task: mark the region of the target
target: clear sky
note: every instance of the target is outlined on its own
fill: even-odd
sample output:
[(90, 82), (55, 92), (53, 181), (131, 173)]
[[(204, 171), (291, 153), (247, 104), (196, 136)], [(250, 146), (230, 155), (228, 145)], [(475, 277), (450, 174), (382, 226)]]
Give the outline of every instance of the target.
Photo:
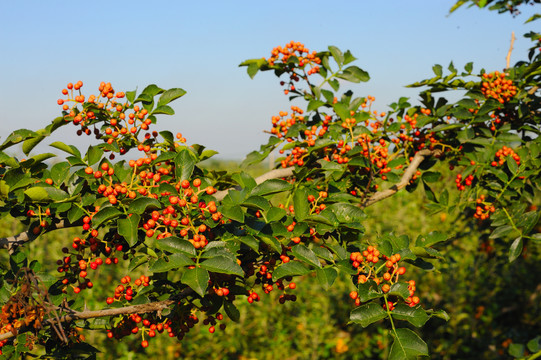
[[(189, 93), (173, 103), (175, 116), (161, 116), (155, 129), (183, 133), (189, 143), (198, 143), (218, 151), (223, 159), (240, 159), (266, 141), (271, 117), (290, 106), (273, 73), (259, 73), (252, 81), (239, 65), (244, 59), (268, 57), (272, 48), (292, 40), (303, 42), (310, 50), (325, 50), (329, 44), (351, 52), (358, 58), (355, 64), (370, 73), (372, 81), (351, 86), (357, 96), (376, 96), (375, 110), (386, 111), (388, 105), (402, 96), (415, 97), (415, 90), (405, 89), (404, 85), (433, 76), (432, 66), (437, 63), (446, 66), (452, 60), (459, 70), (469, 61), (474, 61), (474, 71), (484, 68), (490, 71), (504, 69), (512, 30), (517, 36), (511, 62), (525, 58), (530, 42), (521, 36), (526, 32), (539, 29), (539, 21), (523, 25), (534, 9), (526, 7), (520, 17), (465, 7), (448, 16), (453, 0), (319, 1), (137, 1), (14, 1), (0, 0), (0, 141), (17, 128), (41, 129), (61, 113), (56, 102), (68, 82), (84, 81), (84, 94), (96, 93), (100, 81), (111, 82), (116, 91), (142, 90), (146, 85), (153, 83), (163, 88), (180, 87)], [(74, 126), (67, 126), (34, 150), (35, 153), (54, 150), (46, 145), (58, 140), (86, 148), (93, 140), (76, 137)]]

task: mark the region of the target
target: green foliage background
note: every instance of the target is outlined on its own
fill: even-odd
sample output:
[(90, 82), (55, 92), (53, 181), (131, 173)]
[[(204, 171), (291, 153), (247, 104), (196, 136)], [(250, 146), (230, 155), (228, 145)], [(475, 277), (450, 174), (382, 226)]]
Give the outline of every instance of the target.
[[(500, 239), (495, 243), (489, 238), (490, 230), (482, 223), (477, 223), (469, 213), (431, 213), (423, 207), (425, 193), (420, 187), (412, 193), (400, 192), (391, 199), (376, 204), (366, 209), (367, 214), (387, 214), (368, 217), (366, 237), (369, 242), (388, 230), (412, 238), (437, 230), (450, 235), (450, 239), (438, 248), (445, 256), (445, 262), (433, 262), (437, 265), (430, 273), (410, 266), (410, 277), (416, 280), (421, 303), (425, 309), (436, 308), (445, 310), (450, 316), (449, 322), (433, 317), (422, 329), (416, 329), (427, 343), (432, 359), (508, 359), (507, 338), (516, 343), (525, 343), (541, 333), (541, 257), (537, 247), (527, 248), (524, 255), (511, 264), (508, 260), (509, 244)], [(180, 343), (162, 334), (151, 340), (148, 349), (140, 348), (140, 336), (130, 336), (118, 341), (107, 339), (105, 330), (83, 332), (91, 344), (98, 344), (103, 350), (98, 359), (135, 359), (160, 358), (165, 360), (181, 358), (196, 359), (386, 359), (390, 345), (387, 331), (376, 323), (364, 329), (359, 324), (348, 324), (349, 313), (354, 306), (348, 295), (354, 288), (347, 276), (339, 277), (330, 291), (321, 287), (315, 277), (308, 275), (297, 282), (297, 301), (279, 304), (277, 293), (261, 296), (261, 302), (239, 302), (240, 323), (226, 321), (227, 329), (210, 334), (207, 326), (197, 324)], [(61, 247), (70, 245), (72, 237), (81, 232), (78, 228), (58, 230), (44, 235), (41, 240), (28, 245), (29, 256), (52, 268), (44, 271), (55, 271), (55, 261), (61, 257)], [(121, 262), (113, 267), (102, 267), (96, 275), (94, 289), (83, 296), (89, 309), (101, 309), (112, 290), (111, 283), (117, 283), (127, 272), (128, 263)], [(7, 236), (20, 231), (24, 228), (13, 220), (3, 219), (0, 224), (0, 236)], [(443, 191), (446, 187), (453, 195), (453, 173), (442, 168), (443, 178), (437, 191)], [(238, 163), (213, 161), (206, 164), (216, 170), (236, 170)], [(263, 165), (250, 169), (252, 175), (256, 176), (266, 170)], [(4, 264), (7, 260), (7, 252), (0, 252), (0, 261)], [(537, 231), (541, 231), (541, 224), (537, 224)]]

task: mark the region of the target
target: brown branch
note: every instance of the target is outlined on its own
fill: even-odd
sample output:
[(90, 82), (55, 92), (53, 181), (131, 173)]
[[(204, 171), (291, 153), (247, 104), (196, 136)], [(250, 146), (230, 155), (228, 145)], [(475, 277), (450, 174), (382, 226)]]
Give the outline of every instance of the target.
[[(84, 311), (80, 312), (67, 308), (58, 307), (55, 309), (67, 312), (67, 314), (61, 316), (57, 319), (48, 319), (42, 324), (46, 326), (60, 323), (70, 322), (76, 320), (82, 320), (103, 317), (120, 315), (139, 314), (160, 311), (179, 301), (182, 298), (193, 292), (190, 288), (185, 288), (181, 293), (166, 300), (144, 304), (134, 305), (124, 307), (90, 311)], [(10, 338), (16, 335), (11, 332), (0, 334), (0, 341)]]
[[(281, 168), (272, 170), (260, 176), (255, 179), (256, 184), (258, 185), (269, 179), (284, 178), (291, 177), (293, 174), (293, 167), (286, 168)], [(230, 189), (220, 191), (216, 192), (214, 196), (219, 201), (223, 200), (228, 193)], [(231, 189), (240, 190), (240, 185)]]
[(37, 235), (30, 229), (19, 234), (4, 238), (0, 238), (0, 249), (6, 249), (12, 252), (17, 247), (34, 240), (41, 235), (46, 232), (54, 231), (54, 230), (71, 227), (80, 226), (80, 223), (70, 223), (64, 220), (62, 220), (57, 223), (52, 224)]
[(373, 204), (389, 197), (393, 195), (401, 189), (407, 186), (416, 172), (419, 166), (425, 158), (433, 156), (437, 156), (442, 154), (442, 151), (438, 149), (434, 150), (424, 149), (425, 150), (418, 151), (415, 155), (398, 183), (387, 189), (380, 192), (375, 193), (369, 198), (361, 204), (361, 208), (365, 208)]
[(514, 32), (512, 32), (510, 47), (508, 53), (506, 57), (506, 68), (507, 70), (510, 66), (510, 61), (511, 55), (513, 48), (514, 42), (516, 38)]

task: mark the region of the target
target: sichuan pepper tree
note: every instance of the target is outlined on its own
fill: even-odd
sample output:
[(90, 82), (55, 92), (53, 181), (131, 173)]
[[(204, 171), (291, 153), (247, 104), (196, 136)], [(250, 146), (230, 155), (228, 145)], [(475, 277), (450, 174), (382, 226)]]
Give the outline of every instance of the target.
[[(428, 354), (428, 346), (409, 326), (421, 327), (432, 317), (448, 318), (444, 311), (425, 308), (415, 289), (423, 280), (408, 277), (409, 267), (434, 267), (443, 257), (433, 246), (448, 239), (446, 234), (433, 232), (414, 239), (393, 233), (381, 234), (376, 242), (368, 243), (364, 237), (365, 208), (379, 201), (390, 201), (398, 191), (424, 191), (430, 211), (458, 211), (492, 226), (492, 236), (509, 240), (509, 261), (515, 261), (526, 245), (533, 245), (541, 239), (534, 228), (541, 214), (529, 207), (539, 187), (540, 154), (539, 125), (539, 34), (528, 35), (535, 41), (527, 60), (502, 70), (474, 72), (470, 63), (460, 73), (451, 63), (446, 74), (438, 64), (433, 69), (436, 77), (411, 85), (420, 87), (421, 105), (413, 105), (401, 97), (386, 114), (377, 110), (372, 96), (356, 97), (344, 84), (369, 81), (369, 74), (354, 64), (354, 56), (331, 45), (326, 51), (311, 51), (297, 41), (273, 49), (268, 57), (242, 62), (252, 78), (260, 71), (272, 71), (279, 78), (284, 94), (304, 107), (294, 105), (270, 117), (268, 142), (245, 158), (244, 167), (259, 163), (273, 153), (281, 154), (274, 169), (256, 179), (244, 172), (229, 173), (206, 169), (200, 163), (217, 153), (189, 142), (179, 133), (155, 130), (158, 116), (175, 114), (169, 104), (186, 93), (180, 88), (166, 90), (152, 84), (140, 92), (117, 92), (110, 83), (101, 83), (95, 95), (84, 94), (82, 82), (67, 85), (58, 101), (62, 114), (43, 130), (16, 130), (0, 146), (0, 214), (18, 219), (28, 230), (0, 240), (1, 247), (10, 253), (9, 265), (2, 265), (0, 335), (3, 357), (20, 356), (39, 345), (58, 357), (95, 351), (94, 347), (80, 347), (86, 342), (75, 328), (102, 329), (105, 317), (108, 337), (118, 339), (128, 336), (140, 337), (143, 349), (158, 335), (181, 338), (201, 320), (211, 333), (226, 327), (224, 319), (239, 320), (238, 301), (257, 303), (264, 294), (279, 291), (279, 303), (296, 300), (297, 279), (313, 272), (324, 289), (330, 288), (340, 272), (352, 278), (350, 321), (366, 326), (376, 322), (388, 328), (393, 341), (388, 358), (410, 358)], [(75, 146), (56, 141), (50, 145), (67, 155), (50, 167), (46, 162), (54, 153), (39, 154), (22, 159), (9, 153), (11, 147), (20, 143), (27, 157), (38, 143), (63, 126), (76, 126), (78, 135), (95, 135), (97, 142), (84, 153)], [(30, 242), (46, 241), (49, 231), (76, 226), (81, 234), (67, 241), (58, 256), (56, 276), (40, 272), (40, 264), (28, 257), (24, 247)], [(127, 262), (130, 274), (120, 274), (100, 309), (87, 309), (80, 299), (94, 287), (93, 279), (101, 267)], [(435, 193), (431, 188), (442, 179), (435, 169), (443, 163), (456, 173), (456, 193)], [(435, 95), (466, 90), (457, 103)]]

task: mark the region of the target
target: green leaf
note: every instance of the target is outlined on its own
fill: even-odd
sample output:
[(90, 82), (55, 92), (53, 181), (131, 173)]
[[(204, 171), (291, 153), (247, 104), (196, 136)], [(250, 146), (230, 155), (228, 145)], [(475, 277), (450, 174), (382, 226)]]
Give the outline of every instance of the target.
[(274, 194), (290, 190), (292, 186), (290, 183), (284, 180), (276, 179), (269, 179), (255, 187), (251, 192), (251, 195), (258, 195), (262, 196)]
[(106, 221), (113, 219), (121, 215), (122, 213), (121, 211), (114, 207), (110, 206), (103, 208), (93, 216), (92, 220), (92, 224), (93, 228), (97, 228), (100, 225)]
[(344, 57), (343, 54), (340, 49), (339, 49), (335, 46), (331, 46), (328, 46), (328, 48), (332, 56), (338, 65), (340, 66), (342, 65), (344, 61)]
[(360, 284), (358, 286), (358, 295), (361, 302), (366, 302), (376, 298), (382, 297), (383, 296), (381, 292), (379, 292), (378, 285), (372, 280), (370, 280)]
[(366, 217), (363, 211), (358, 207), (354, 205), (345, 203), (336, 203), (328, 206), (321, 214), (323, 214), (328, 211), (332, 212), (341, 225), (349, 228), (358, 230), (363, 231), (364, 229), (362, 222)]
[(326, 247), (322, 246), (315, 246), (312, 250), (316, 255), (317, 257), (325, 260), (328, 262), (334, 262), (334, 259), (332, 253)]
[(174, 146), (175, 139), (173, 133), (169, 131), (160, 131), (159, 133), (167, 144), (170, 146)]
[(77, 206), (73, 206), (68, 212), (67, 214), (67, 218), (70, 223), (74, 223), (85, 215), (85, 213), (81, 208)]
[(286, 212), (284, 209), (277, 207), (271, 207), (266, 214), (266, 219), (268, 224), (269, 223), (281, 220), (285, 215), (286, 217)]
[(508, 348), (509, 355), (519, 359), (524, 359), (524, 353), (525, 347), (523, 344), (517, 343), (513, 343), (509, 345), (509, 350)]
[(185, 95), (186, 91), (180, 88), (173, 88), (165, 91), (160, 97), (157, 104), (158, 109), (161, 106), (166, 105), (172, 101), (176, 99)]
[(3, 152), (0, 151), (0, 164), (4, 164), (14, 168), (19, 167), (19, 163), (17, 159), (16, 161), (16, 158), (9, 156)]
[[(461, 123), (459, 124), (444, 124), (438, 125), (432, 129), (432, 131), (437, 132), (438, 132), (457, 129), (461, 128), (465, 126), (465, 125)], [(468, 111), (468, 115), (470, 115), (469, 113)]]
[(280, 265), (276, 267), (273, 273), (273, 281), (276, 281), (281, 278), (288, 276), (300, 276), (305, 275), (311, 271), (306, 266), (301, 263), (297, 261), (290, 261)]
[(208, 271), (197, 266), (193, 269), (186, 270), (182, 276), (181, 281), (184, 284), (188, 286), (192, 289), (198, 294), (203, 297), (207, 288), (209, 279), (209, 275)]
[(44, 187), (38, 186), (34, 186), (24, 191), (24, 194), (33, 202), (45, 202), (52, 201), (52, 200)]
[(388, 359), (391, 360), (416, 359), (420, 355), (428, 355), (428, 348), (425, 342), (415, 333), (409, 329), (402, 328), (400, 329), (396, 329), (394, 336), (395, 338), (390, 351)]
[(141, 93), (135, 100), (135, 102), (152, 103), (153, 101), (153, 97), (147, 94), (143, 93)]
[(245, 236), (239, 237), (239, 240), (244, 244), (251, 248), (252, 250), (257, 251), (259, 250), (259, 241), (254, 237), (250, 235)]
[(67, 162), (60, 162), (52, 166), (51, 171), (51, 179), (53, 180), (54, 184), (59, 185), (63, 183), (67, 178), (69, 174), (70, 168), (70, 164)]
[(259, 210), (267, 211), (270, 209), (271, 205), (269, 201), (263, 197), (259, 196), (251, 196), (244, 201), (243, 200), (242, 205), (247, 207)]
[(407, 299), (409, 297), (409, 293), (408, 284), (403, 282), (399, 282), (392, 284), (389, 293), (390, 295), (394, 295), (402, 297), (403, 299)]
[(321, 106), (325, 104), (325, 102), (318, 100), (310, 100), (308, 104), (307, 109), (306, 111), (309, 112), (315, 110)]
[(133, 103), (135, 99), (136, 93), (136, 91), (127, 91), (126, 94), (126, 99), (131, 103)]
[(185, 148), (178, 153), (178, 154), (175, 158), (176, 172), (177, 180), (185, 180), (190, 178), (193, 172), (195, 165), (198, 160), (196, 155), (191, 151)]
[(191, 266), (195, 264), (190, 258), (185, 255), (181, 253), (176, 253), (164, 258), (160, 258), (149, 267), (149, 271), (156, 273), (165, 272), (173, 269), (177, 269), (186, 266)]
[(39, 134), (33, 131), (26, 129), (20, 129), (13, 132), (12, 132), (0, 146), (0, 150), (3, 150), (13, 145), (21, 142), (29, 138), (38, 136)]
[(541, 336), (538, 336), (528, 341), (527, 346), (528, 350), (533, 353), (535, 353), (541, 350)]
[(175, 114), (174, 109), (167, 105), (160, 105), (162, 106), (157, 106), (152, 112), (151, 114), (154, 115), (158, 114), (173, 115)]
[(170, 236), (156, 241), (156, 245), (158, 249), (164, 250), (173, 253), (183, 253), (192, 256), (196, 256), (196, 251), (194, 247), (190, 242), (180, 238), (174, 236)]
[(256, 75), (259, 70), (260, 66), (256, 63), (252, 63), (248, 65), (247, 70), (248, 75), (253, 79), (255, 75)]
[(224, 301), (224, 309), (226, 313), (231, 320), (235, 322), (239, 322), (240, 318), (240, 312), (236, 306), (230, 301)]
[(419, 306), (413, 307), (403, 304), (397, 304), (395, 308), (393, 309), (392, 313), (393, 319), (404, 320), (409, 322), (416, 327), (420, 327), (424, 325), (429, 318), (427, 314), (424, 309)]
[(361, 324), (362, 327), (366, 327), (375, 322), (383, 319), (387, 317), (387, 312), (383, 309), (381, 305), (373, 302), (360, 306), (351, 311), (350, 316), (350, 321), (356, 323)]
[(234, 205), (232, 206), (224, 206), (221, 211), (222, 215), (225, 217), (243, 224), (244, 220), (244, 212), (240, 206), (238, 205)]
[(81, 155), (79, 151), (75, 146), (71, 145), (67, 145), (62, 142), (58, 141), (51, 143), (50, 146), (66, 152), (80, 159)]
[(244, 272), (238, 263), (232, 258), (221, 255), (214, 257), (206, 260), (201, 263), (201, 267), (213, 272), (229, 274), (236, 275), (243, 277), (244, 276)]
[(352, 65), (354, 66), (350, 66), (343, 70), (343, 72), (336, 75), (339, 78), (355, 83), (366, 82), (370, 80), (370, 76), (369, 76), (368, 72), (365, 71), (356, 66)]
[(161, 88), (154, 84), (149, 84), (142, 92), (142, 94), (148, 95), (151, 99), (151, 102), (153, 97), (163, 92), (164, 90)]
[(430, 183), (438, 182), (441, 176), (442, 175), (438, 172), (427, 171), (423, 173), (422, 176), (423, 181)]
[(505, 226), (500, 226), (495, 229), (490, 235), (489, 238), (491, 239), (502, 238), (507, 235), (513, 231), (513, 229), (511, 225), (503, 225)]
[(327, 268), (316, 269), (316, 276), (319, 283), (325, 290), (328, 290), (333, 284), (338, 274), (338, 272), (335, 268), (331, 267), (325, 267)]
[(148, 197), (141, 197), (136, 199), (132, 202), (131, 203), (128, 208), (128, 212), (136, 214), (143, 214), (148, 208), (148, 210), (153, 209), (158, 209), (162, 208), (162, 204), (156, 199)]
[(301, 221), (308, 217), (310, 210), (310, 205), (307, 199), (307, 192), (305, 188), (300, 188), (295, 191), (293, 198), (294, 212), (295, 218), (299, 221)]
[(433, 69), (434, 74), (439, 77), (443, 76), (442, 75), (442, 66), (438, 64), (434, 65), (432, 69)]
[(140, 218), (140, 216), (136, 214), (131, 214), (133, 215), (125, 219), (119, 219), (117, 222), (118, 229), (118, 233), (126, 240), (130, 247), (133, 247), (137, 243), (138, 239), (138, 229)]
[(207, 149), (202, 152), (200, 156), (200, 161), (202, 161), (208, 159), (217, 154), (218, 154), (218, 151)]
[(450, 320), (450, 316), (443, 310), (432, 311), (431, 317), (437, 317), (442, 319), (446, 321), (448, 321)]
[[(334, 103), (333, 108), (335, 112), (341, 119), (345, 121), (345, 119), (350, 118), (350, 112), (348, 107), (342, 103), (339, 102), (335, 104)], [(323, 140), (325, 139), (321, 139), (319, 140)]]
[(246, 188), (250, 190), (254, 188), (257, 184), (253, 177), (251, 176), (247, 173), (243, 171), (243, 172), (233, 174), (231, 177), (234, 180), (239, 184), (242, 189)]
[(103, 156), (104, 153), (102, 149), (96, 146), (90, 146), (88, 149), (85, 157), (88, 164), (88, 165), (92, 165), (98, 163), (96, 162), (100, 161)]
[(422, 235), (418, 237), (415, 243), (416, 246), (423, 247), (428, 247), (433, 245), (447, 240), (447, 235), (443, 233), (437, 232), (430, 232), (430, 233), (423, 236)]
[(22, 150), (25, 155), (28, 155), (34, 147), (38, 145), (42, 140), (46, 138), (46, 136), (44, 135), (39, 135), (41, 136), (32, 137), (28, 139), (23, 142)]
[(1, 180), (0, 181), (0, 198), (4, 198), (8, 196), (10, 189), (10, 188), (5, 181)]
[[(273, 236), (273, 237), (264, 236), (260, 236), (260, 239), (272, 249), (276, 252), (279, 253), (281, 252), (281, 245), (279, 241)], [(273, 227), (273, 231), (276, 234), (278, 232), (274, 226), (273, 226), (274, 224), (270, 226)], [(274, 223), (280, 225), (286, 233), (285, 227), (280, 223)]]
[(291, 248), (291, 252), (297, 259), (309, 264), (318, 268), (322, 268), (319, 260), (313, 251), (309, 249), (309, 248), (302, 244), (297, 244), (299, 245), (296, 245)]
[(522, 237), (517, 237), (513, 242), (509, 250), (509, 262), (513, 262), (522, 252), (523, 248), (523, 241)]
[(506, 162), (507, 166), (511, 173), (512, 174), (516, 174), (518, 170), (518, 166), (515, 160), (510, 156), (508, 156)]

